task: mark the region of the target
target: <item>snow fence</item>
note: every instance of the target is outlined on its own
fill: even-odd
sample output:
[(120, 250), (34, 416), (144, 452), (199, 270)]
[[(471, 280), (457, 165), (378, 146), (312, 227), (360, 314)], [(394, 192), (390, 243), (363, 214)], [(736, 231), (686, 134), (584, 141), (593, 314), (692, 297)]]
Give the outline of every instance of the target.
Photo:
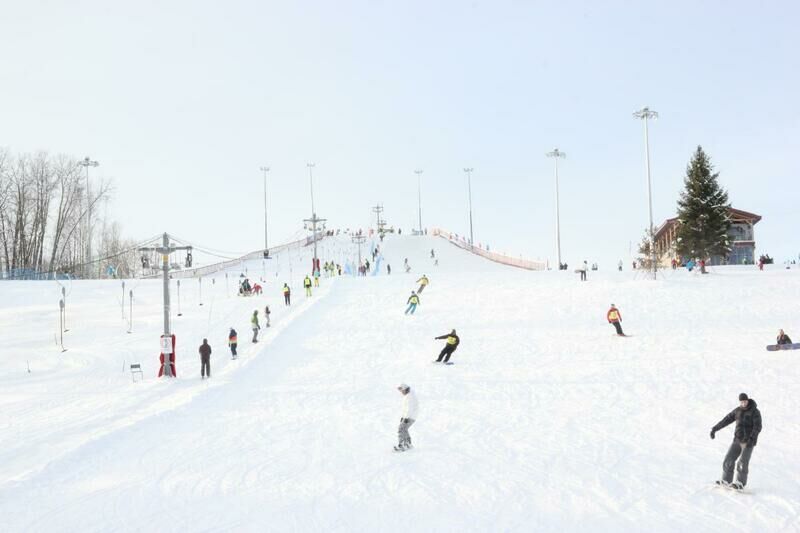
[(432, 235), (440, 237), (447, 240), (452, 244), (464, 250), (495, 262), (524, 269), (538, 271), (546, 270), (547, 265), (546, 261), (517, 258), (484, 249), (479, 243), (477, 246), (472, 245), (466, 240), (464, 236), (459, 237), (457, 234), (438, 228), (432, 228)]

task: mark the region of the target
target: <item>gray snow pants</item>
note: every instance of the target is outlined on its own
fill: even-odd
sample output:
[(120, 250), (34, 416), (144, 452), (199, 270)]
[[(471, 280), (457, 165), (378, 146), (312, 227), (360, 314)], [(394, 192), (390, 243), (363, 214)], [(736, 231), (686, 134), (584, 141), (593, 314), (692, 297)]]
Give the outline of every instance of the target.
[[(398, 431), (399, 445), (404, 446), (411, 446), (411, 439), (408, 430), (410, 426), (414, 424), (415, 420), (414, 419), (401, 419), (401, 422), (399, 426)], [(407, 422), (403, 421), (407, 420)]]
[(749, 462), (754, 448), (735, 439), (734, 439), (725, 457), (723, 464), (723, 480), (729, 483), (733, 481), (734, 466), (736, 466), (737, 474), (737, 480), (744, 486), (747, 482), (749, 467)]

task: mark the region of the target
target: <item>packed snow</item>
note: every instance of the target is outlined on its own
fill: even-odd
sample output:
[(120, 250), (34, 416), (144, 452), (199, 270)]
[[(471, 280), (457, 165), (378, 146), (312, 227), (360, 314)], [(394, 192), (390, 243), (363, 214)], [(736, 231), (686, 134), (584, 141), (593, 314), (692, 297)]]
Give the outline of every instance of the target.
[[(201, 280), (193, 279), (181, 280), (180, 312), (173, 280), (172, 325), (177, 338), (177, 379), (156, 378), (162, 321), (160, 280), (127, 280), (123, 308), (121, 281), (0, 282), (0, 531), (800, 531), (800, 423), (797, 416), (800, 351), (766, 352), (780, 327), (800, 339), (798, 271), (776, 267), (711, 267), (709, 275), (667, 270), (655, 282), (639, 272), (602, 269), (583, 282), (571, 271), (530, 272), (492, 263), (434, 237), (390, 236), (383, 243), (368, 238), (361, 255), (380, 244), (383, 257), (377, 275), (326, 277), (307, 299), (301, 285), (312, 264), (310, 248), (291, 249), (267, 261), (251, 261)], [(710, 440), (709, 429), (737, 405), (740, 391), (757, 400), (765, 424), (750, 464), (750, 480), (743, 494), (713, 486), (734, 430), (730, 425)], [(419, 399), (419, 417), (410, 430), (414, 449), (394, 453), (401, 408), (400, 382), (409, 384)], [(321, 261), (353, 262), (358, 251), (349, 239), (334, 237), (320, 243)], [(455, 328), (462, 341), (448, 366), (432, 364), (445, 342), (433, 339)], [(250, 343), (249, 315), (269, 304), (273, 315), (258, 344)], [(415, 315), (404, 315), (406, 301), (422, 273), (431, 278)], [(265, 281), (263, 296), (236, 296), (240, 273)], [(211, 379), (201, 380), (198, 347), (205, 337), (212, 346)], [(627, 338), (617, 337), (605, 317), (611, 302), (620, 309)], [(60, 345), (58, 303), (63, 285), (67, 297), (64, 353)], [(239, 333), (239, 359), (232, 361), (225, 341), (232, 325)], [(285, 307), (280, 289), (285, 281), (292, 286), (292, 306)], [(141, 363), (145, 379), (134, 383), (128, 367)], [(127, 293), (134, 289), (132, 321)], [(402, 271), (407, 257), (412, 272)]]

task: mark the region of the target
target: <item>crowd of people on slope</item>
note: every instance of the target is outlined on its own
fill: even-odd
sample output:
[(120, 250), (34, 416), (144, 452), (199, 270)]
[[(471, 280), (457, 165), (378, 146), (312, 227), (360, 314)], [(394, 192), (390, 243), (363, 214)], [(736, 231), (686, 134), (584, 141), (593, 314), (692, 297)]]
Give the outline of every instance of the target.
[[(715, 483), (741, 491), (747, 483), (750, 459), (762, 428), (761, 414), (755, 401), (742, 392), (739, 396), (739, 405), (712, 427), (709, 438), (714, 439), (717, 432), (729, 425), (735, 423), (734, 438), (724, 458), (722, 477)], [(395, 451), (405, 451), (413, 448), (409, 429), (417, 419), (419, 407), (416, 395), (409, 385), (403, 383), (396, 388), (402, 396), (402, 408), (400, 422), (398, 429), (398, 444), (394, 447)], [(435, 340), (444, 340), (445, 344), (434, 363), (449, 364), (451, 357), (460, 344), (460, 339), (454, 328), (450, 333), (435, 337)], [(413, 315), (420, 302), (419, 296), (431, 282), (424, 274), (416, 282), (419, 288), (412, 290), (405, 313)], [(607, 322), (614, 327), (616, 335), (624, 337), (628, 336), (622, 330), (622, 316), (615, 304), (611, 304), (606, 315)], [(198, 350), (201, 357), (201, 375), (203, 379), (210, 376), (210, 362), (211, 348), (206, 338)], [(303, 281), (307, 298), (311, 296), (311, 286), (319, 286), (319, 272), (315, 271), (311, 276), (307, 275)], [(237, 332), (231, 326), (228, 338), (228, 342), (233, 358), (237, 358)], [(258, 334), (260, 327), (257, 309), (251, 317), (251, 325), (253, 329), (253, 343), (258, 342)], [(791, 339), (781, 328), (776, 339), (776, 345), (792, 345)], [(288, 284), (284, 284), (283, 292), (286, 306), (290, 305), (290, 291)], [(580, 270), (581, 279), (585, 281), (588, 264), (585, 260)], [(266, 325), (268, 328), (270, 311), (268, 305), (265, 309)], [(406, 272), (410, 272), (407, 257), (404, 262)], [(330, 268), (327, 263), (324, 271), (328, 272)], [(436, 256), (431, 249), (431, 259)], [(387, 265), (387, 273), (391, 272), (390, 266)], [(373, 254), (374, 262), (377, 249)]]
[[(201, 379), (211, 378), (210, 357), (213, 350), (205, 337), (199, 348), (201, 362)], [(239, 280), (238, 295), (242, 296), (261, 295), (264, 289), (257, 283), (253, 283), (242, 273)], [(319, 287), (321, 274), (320, 269), (315, 269), (312, 273), (305, 276), (302, 283), (307, 298), (312, 296), (312, 287)], [(253, 332), (251, 342), (254, 344), (258, 343), (261, 329), (261, 322), (258, 308), (250, 316), (250, 327)], [(238, 333), (232, 325), (228, 334), (227, 343), (233, 360), (238, 359)], [(341, 266), (333, 262), (326, 262), (322, 268), (328, 278), (342, 273)], [(285, 307), (291, 306), (291, 289), (288, 283), (284, 283), (281, 291), (284, 298)], [(271, 327), (271, 311), (269, 305), (266, 305), (263, 313), (265, 327)]]

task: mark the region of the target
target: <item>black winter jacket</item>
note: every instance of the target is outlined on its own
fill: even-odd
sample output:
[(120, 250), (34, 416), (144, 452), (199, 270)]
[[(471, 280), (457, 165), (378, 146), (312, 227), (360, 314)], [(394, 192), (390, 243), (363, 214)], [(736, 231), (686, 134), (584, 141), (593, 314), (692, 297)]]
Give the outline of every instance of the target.
[(455, 338), (455, 342), (452, 344), (448, 343), (447, 346), (451, 346), (453, 352), (455, 351), (460, 343), (460, 339), (457, 335), (449, 334), (444, 334), (446, 335), (439, 336), (434, 339), (441, 340), (445, 340), (451, 337)]
[(737, 407), (732, 411), (712, 428), (716, 432), (734, 422), (736, 423), (734, 433), (734, 437), (741, 442), (747, 442), (749, 446), (754, 447), (757, 443), (758, 435), (762, 428), (762, 421), (760, 412), (755, 401), (751, 398), (749, 400), (747, 408)]

